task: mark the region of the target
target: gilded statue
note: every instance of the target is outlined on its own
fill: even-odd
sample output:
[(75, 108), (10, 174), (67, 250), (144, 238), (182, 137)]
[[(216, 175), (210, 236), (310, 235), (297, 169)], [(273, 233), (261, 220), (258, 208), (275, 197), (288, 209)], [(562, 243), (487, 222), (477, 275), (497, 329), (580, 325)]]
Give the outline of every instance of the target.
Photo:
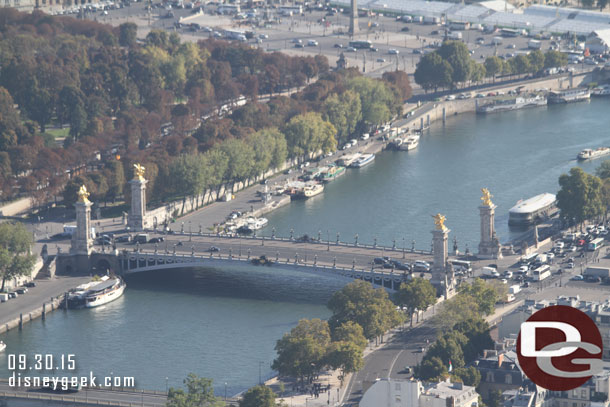
[(444, 224), (446, 217), (443, 215), (439, 213), (437, 214), (432, 216), (434, 220), (435, 225), (437, 230), (445, 231), (447, 229)]
[(491, 200), (492, 196), (487, 188), (482, 188), (481, 190), (483, 194), (484, 195), (480, 198), (483, 202), (483, 205), (490, 207), (494, 204), (493, 203)]
[(78, 192), (79, 202), (86, 203), (90, 203), (90, 201), (88, 199), (88, 198), (90, 194), (87, 190), (86, 186), (83, 184), (80, 188)]
[(134, 179), (141, 180), (139, 181), (144, 181), (145, 167), (137, 163), (135, 164), (134, 165)]

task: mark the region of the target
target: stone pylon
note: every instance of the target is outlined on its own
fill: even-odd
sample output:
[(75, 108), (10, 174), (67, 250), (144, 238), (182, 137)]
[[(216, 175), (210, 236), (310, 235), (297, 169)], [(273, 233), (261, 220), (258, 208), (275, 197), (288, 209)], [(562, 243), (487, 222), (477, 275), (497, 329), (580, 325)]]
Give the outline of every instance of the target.
[(134, 178), (129, 182), (131, 186), (131, 207), (129, 215), (128, 224), (133, 230), (140, 231), (145, 229), (146, 225), (146, 185), (147, 181), (144, 177), (144, 167), (138, 164), (134, 164), (135, 172)]
[(431, 270), (431, 283), (437, 290), (437, 294), (445, 296), (447, 298), (450, 290), (454, 288), (454, 278), (452, 266), (448, 262), (448, 235), (450, 230), (444, 226), (445, 216), (438, 214), (434, 216), (436, 227), (432, 232), (433, 236), (433, 254), (434, 258)]
[(91, 253), (93, 245), (93, 240), (91, 226), (91, 208), (92, 204), (88, 199), (89, 194), (85, 186), (83, 185), (78, 192), (79, 200), (75, 203), (76, 215), (76, 229), (72, 235), (70, 253), (77, 255), (88, 255)]
[(352, 37), (356, 34), (357, 34), (359, 29), (358, 24), (358, 15), (357, 0), (351, 0), (350, 24), (349, 29), (349, 33), (350, 37)]
[(484, 202), (480, 207), (479, 205), (481, 228), (481, 237), (480, 239), (478, 257), (488, 259), (497, 259), (502, 258), (501, 247), (495, 231), (495, 210), (496, 206), (491, 200), (492, 196), (486, 188), (482, 188), (483, 195), (480, 199)]

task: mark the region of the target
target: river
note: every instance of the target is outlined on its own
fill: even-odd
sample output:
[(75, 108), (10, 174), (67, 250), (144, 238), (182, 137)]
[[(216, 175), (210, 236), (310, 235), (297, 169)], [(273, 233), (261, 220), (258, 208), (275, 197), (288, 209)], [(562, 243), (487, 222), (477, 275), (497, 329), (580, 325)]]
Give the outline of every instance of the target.
[[(269, 225), (263, 233), (270, 235), (274, 226), (278, 235), (287, 235), (292, 227), (297, 235), (307, 233), (334, 239), (338, 231), (343, 241), (352, 241), (357, 232), (361, 242), (372, 242), (376, 236), (381, 243), (411, 246), (413, 239), (417, 248), (430, 249), (432, 223), (431, 215), (438, 212), (446, 214), (452, 240), (455, 236), (462, 251), (467, 244), (472, 251), (478, 245), (480, 188), (489, 188), (497, 205), (496, 226), (500, 241), (506, 241), (512, 236), (507, 224), (508, 210), (519, 200), (544, 192), (557, 192), (559, 175), (576, 165), (593, 172), (602, 160), (579, 164), (575, 160), (577, 153), (585, 148), (610, 144), (608, 135), (610, 99), (564, 106), (555, 106), (483, 116), (468, 114), (449, 118), (445, 125), (435, 122), (422, 138), (418, 149), (413, 152), (382, 152), (371, 165), (359, 170), (349, 170), (345, 176), (330, 184), (323, 194), (307, 201), (295, 202), (269, 215)], [(344, 282), (295, 272), (253, 267), (250, 271), (225, 270), (168, 271), (130, 277), (125, 295), (119, 300), (98, 309), (51, 313), (45, 321), (37, 320), (0, 338), (9, 345), (0, 358), (0, 373), (8, 377), (6, 366), (8, 353), (75, 354), (79, 374), (135, 376), (137, 387), (162, 390), (169, 386), (179, 386), (189, 372), (212, 378), (218, 394), (222, 396), (226, 382), (228, 395), (257, 384), (260, 370), (264, 379), (271, 374), (270, 364), (275, 356), (274, 343), (302, 318), (326, 318), (330, 315), (324, 304)]]

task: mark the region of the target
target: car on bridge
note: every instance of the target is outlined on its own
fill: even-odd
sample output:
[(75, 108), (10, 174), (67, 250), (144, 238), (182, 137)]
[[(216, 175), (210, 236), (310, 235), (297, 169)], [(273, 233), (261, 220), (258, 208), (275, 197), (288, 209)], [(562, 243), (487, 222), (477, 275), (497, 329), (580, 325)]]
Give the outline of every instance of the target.
[(382, 257), (377, 257), (373, 259), (373, 264), (380, 265), (382, 265), (388, 263), (390, 260), (390, 258), (386, 256)]
[(211, 246), (209, 250), (209, 252), (219, 252), (220, 250), (219, 248), (215, 246)]
[(164, 237), (156, 237), (149, 239), (148, 243), (160, 243), (164, 241)]
[(430, 265), (428, 262), (419, 260), (414, 263), (414, 271), (430, 271)]
[(393, 268), (403, 271), (411, 271), (411, 267), (410, 265), (406, 263), (402, 263), (401, 261), (395, 260), (391, 260), (389, 261), (393, 266)]
[(130, 242), (131, 238), (129, 235), (123, 235), (125, 236), (120, 236), (115, 239), (116, 242), (119, 243), (126, 243)]

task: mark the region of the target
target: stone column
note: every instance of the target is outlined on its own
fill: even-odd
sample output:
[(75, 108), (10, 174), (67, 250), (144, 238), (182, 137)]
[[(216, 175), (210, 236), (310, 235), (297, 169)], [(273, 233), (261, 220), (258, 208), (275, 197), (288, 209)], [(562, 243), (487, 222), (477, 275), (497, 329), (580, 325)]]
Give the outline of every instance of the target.
[(452, 286), (452, 276), (448, 275), (448, 270), (450, 266), (447, 261), (448, 257), (448, 235), (450, 231), (448, 228), (438, 229), (438, 228), (432, 231), (433, 237), (433, 250), (434, 262), (431, 269), (431, 283), (437, 290), (437, 294), (446, 296), (450, 287)]
[(355, 34), (357, 34), (359, 29), (358, 24), (358, 17), (357, 0), (351, 0), (351, 8), (350, 19), (349, 34), (352, 38)]
[(478, 249), (479, 249), (478, 257), (482, 258), (493, 259), (502, 258), (501, 247), (496, 235), (495, 228), (495, 211), (496, 205), (492, 203), (489, 205), (483, 205), (479, 206), (481, 227), (481, 236)]
[(144, 167), (138, 164), (134, 164), (135, 174), (134, 178), (129, 182), (131, 185), (131, 207), (129, 215), (129, 226), (136, 231), (140, 231), (146, 228), (146, 185), (147, 181), (144, 177)]
[(91, 230), (91, 209), (92, 203), (87, 200), (81, 200), (75, 204), (76, 212), (76, 229), (72, 236), (70, 253), (77, 255), (88, 255), (92, 252), (93, 240)]

